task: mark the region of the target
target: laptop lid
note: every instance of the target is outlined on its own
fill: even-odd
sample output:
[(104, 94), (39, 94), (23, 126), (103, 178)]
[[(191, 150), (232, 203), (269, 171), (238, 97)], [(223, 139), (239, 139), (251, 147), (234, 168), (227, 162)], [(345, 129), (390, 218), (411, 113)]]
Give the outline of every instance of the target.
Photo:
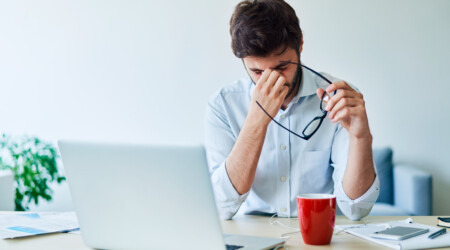
[(220, 249), (225, 247), (206, 162), (204, 146), (174, 146), (94, 143), (67, 141), (58, 142), (69, 186), (79, 222), (83, 239), (86, 245), (96, 248), (119, 249), (149, 248), (156, 249), (185, 249), (189, 248), (202, 249)]

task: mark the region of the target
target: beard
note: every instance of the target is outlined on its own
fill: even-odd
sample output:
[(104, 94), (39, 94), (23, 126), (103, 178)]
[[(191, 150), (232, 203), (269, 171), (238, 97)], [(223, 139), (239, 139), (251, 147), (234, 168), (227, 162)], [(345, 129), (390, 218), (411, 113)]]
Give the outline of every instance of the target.
[(300, 84), (302, 77), (302, 70), (300, 64), (299, 66), (298, 64), (297, 69), (295, 76), (293, 80), (293, 84), (289, 84), (290, 86), (290, 88), (285, 98), (285, 100), (289, 98), (294, 92)]

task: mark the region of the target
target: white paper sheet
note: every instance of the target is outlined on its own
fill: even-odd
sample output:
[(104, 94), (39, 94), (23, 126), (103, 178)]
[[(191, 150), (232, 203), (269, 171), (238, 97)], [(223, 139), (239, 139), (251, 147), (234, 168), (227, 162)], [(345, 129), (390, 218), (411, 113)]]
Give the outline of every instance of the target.
[(36, 235), (59, 232), (65, 232), (78, 229), (79, 227), (75, 212), (41, 212), (37, 213), (23, 212), (5, 212), (0, 214), (0, 239), (8, 239)]
[[(450, 247), (450, 233), (445, 234), (440, 236), (433, 239), (429, 239), (428, 236), (433, 233), (441, 229), (441, 228), (418, 223), (407, 223), (403, 221), (392, 221), (384, 223), (376, 224), (364, 224), (340, 225), (336, 225), (336, 229), (340, 230), (344, 230), (346, 232), (365, 239), (382, 245), (394, 249), (425, 249), (443, 247)], [(407, 226), (419, 228), (428, 228), (431, 232), (400, 241), (394, 240), (389, 240), (373, 238), (368, 235), (386, 229), (387, 224), (392, 227), (399, 226)]]

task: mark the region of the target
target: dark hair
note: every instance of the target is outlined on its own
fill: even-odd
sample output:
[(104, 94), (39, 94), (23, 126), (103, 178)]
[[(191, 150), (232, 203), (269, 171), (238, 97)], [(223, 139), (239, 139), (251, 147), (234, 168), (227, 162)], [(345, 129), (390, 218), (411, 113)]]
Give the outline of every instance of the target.
[(234, 54), (239, 58), (243, 58), (247, 56), (253, 56), (264, 57), (280, 50), (280, 54), (284, 52), (287, 48), (293, 48), (298, 52), (299, 47), (302, 40), (302, 32), (299, 25), (299, 20), (294, 10), (289, 4), (282, 0), (243, 0), (236, 6), (230, 21), (230, 32), (232, 40), (232, 49)]

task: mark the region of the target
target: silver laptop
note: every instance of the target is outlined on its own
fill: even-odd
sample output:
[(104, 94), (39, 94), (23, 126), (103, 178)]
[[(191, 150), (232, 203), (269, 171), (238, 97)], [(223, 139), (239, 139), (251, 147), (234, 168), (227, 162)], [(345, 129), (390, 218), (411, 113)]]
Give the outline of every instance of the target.
[(88, 247), (107, 249), (227, 249), (235, 249), (268, 249), (284, 244), (284, 239), (277, 239), (236, 235), (223, 235), (215, 204), (203, 146), (178, 146), (111, 144), (63, 141), (58, 141), (59, 146), (69, 186), (79, 222), (83, 240)]

